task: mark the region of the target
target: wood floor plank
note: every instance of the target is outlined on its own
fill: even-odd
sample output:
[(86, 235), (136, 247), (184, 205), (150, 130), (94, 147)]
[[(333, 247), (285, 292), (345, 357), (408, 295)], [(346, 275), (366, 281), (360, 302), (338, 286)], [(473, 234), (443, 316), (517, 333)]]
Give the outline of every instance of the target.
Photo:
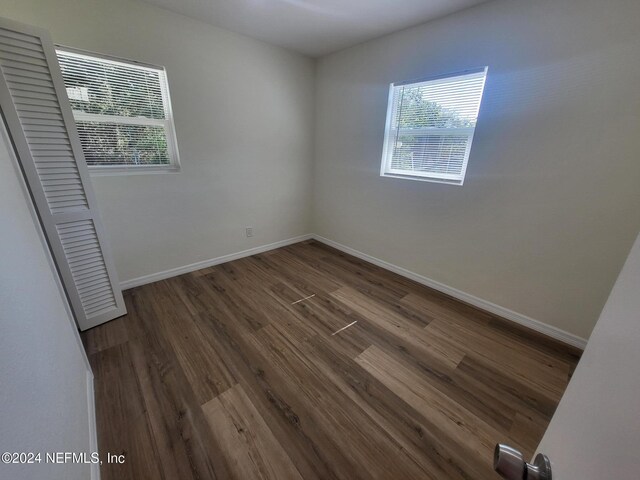
[[(309, 433), (323, 448), (332, 450), (331, 459), (336, 464), (338, 477), (346, 479), (385, 478), (397, 477), (415, 479), (422, 478), (426, 475), (419, 467), (388, 434), (375, 423), (368, 421), (364, 413), (351, 402), (349, 398), (333, 386), (330, 378), (324, 375), (311, 359), (292, 342), (288, 341), (282, 333), (270, 325), (255, 334), (255, 346), (264, 350), (265, 356), (278, 372), (282, 380), (288, 387), (288, 392), (298, 392), (292, 400), (302, 424), (308, 421), (314, 426)], [(390, 465), (387, 458), (396, 458), (396, 465)]]
[(228, 309), (236, 312), (236, 317), (248, 331), (255, 331), (263, 327), (268, 324), (268, 320), (265, 316), (261, 308), (255, 304), (255, 297), (253, 300), (243, 292), (243, 287), (242, 283), (236, 281), (224, 270), (230, 268), (223, 265), (214, 274), (210, 274), (204, 277), (208, 283), (217, 300), (225, 304)]
[(313, 244), (300, 246), (296, 251), (298, 255), (316, 269), (330, 278), (342, 279), (344, 283), (354, 289), (388, 304), (392, 304), (408, 294), (408, 290), (396, 283), (381, 275), (376, 276), (370, 271), (370, 267), (376, 268), (369, 264), (358, 261), (351, 263), (343, 257), (342, 253), (329, 252), (319, 249)]
[(515, 442), (520, 446), (522, 452), (526, 458), (531, 458), (534, 454), (538, 445), (542, 439), (549, 421), (534, 417), (529, 417), (522, 413), (518, 412), (515, 417), (513, 425), (509, 433), (509, 437), (512, 443)]
[(514, 412), (525, 412), (529, 415), (536, 414), (549, 421), (554, 412), (558, 402), (551, 399), (532, 384), (524, 384), (515, 380), (501, 368), (480, 358), (474, 358), (467, 355), (458, 366), (454, 374), (464, 382), (468, 390), (493, 399), (496, 404), (502, 402), (510, 406)]
[(544, 352), (560, 360), (566, 361), (571, 366), (571, 374), (577, 364), (583, 351), (575, 347), (555, 340), (539, 332), (534, 331), (523, 326), (502, 318), (494, 316), (489, 323), (489, 325), (493, 331), (499, 331), (505, 336), (515, 341), (525, 343), (531, 347)]
[(329, 339), (315, 336), (306, 346), (315, 363), (332, 381), (339, 388), (375, 422), (391, 436), (415, 462), (423, 467), (426, 478), (443, 479), (441, 478), (469, 480), (479, 478), (486, 472), (486, 466), (477, 464), (477, 459), (470, 455), (466, 455), (464, 449), (457, 448), (418, 411), (403, 401), (400, 397), (354, 360), (337, 352)]
[[(332, 299), (331, 295), (320, 294), (304, 301), (290, 302), (298, 294), (285, 284), (278, 284), (267, 291), (272, 295), (291, 313), (295, 320), (291, 321), (285, 320), (285, 327), (290, 328), (290, 333), (297, 337), (299, 341), (303, 342), (316, 335), (336, 337), (334, 339), (337, 347), (350, 350), (351, 356), (354, 357), (368, 347), (371, 343), (367, 336), (356, 323), (363, 318)], [(282, 325), (282, 321), (275, 320), (272, 324)], [(341, 330), (340, 335), (335, 334)], [(351, 325), (348, 329), (344, 328)]]
[(549, 353), (545, 348), (540, 348), (539, 344), (533, 344), (526, 338), (507, 333), (504, 329), (496, 328), (490, 316), (480, 317), (474, 314), (465, 315), (455, 311), (441, 304), (415, 294), (409, 294), (400, 301), (406, 303), (426, 312), (439, 320), (438, 325), (446, 324), (466, 333), (466, 339), (471, 335), (475, 338), (483, 340), (485, 344), (493, 343), (492, 347), (496, 347), (500, 350), (508, 349), (551, 368), (563, 378), (569, 373), (571, 366), (575, 361), (560, 357), (554, 353)]
[(226, 366), (225, 362), (210, 344), (202, 339), (199, 331), (185, 305), (180, 301), (180, 297), (175, 293), (177, 286), (170, 286), (165, 282), (159, 282), (153, 285), (156, 300), (153, 304), (152, 308), (162, 329), (171, 340), (171, 346), (181, 367), (194, 391), (198, 403), (202, 404), (225, 391), (235, 384), (236, 380)]
[(89, 357), (94, 374), (99, 380), (95, 387), (97, 423), (99, 436), (98, 443), (101, 458), (106, 459), (108, 453), (125, 456), (125, 463), (103, 463), (102, 478), (106, 480), (166, 479), (157, 465), (158, 454), (153, 437), (150, 432), (143, 399), (133, 369), (128, 342), (95, 353)]
[[(165, 478), (224, 479), (229, 475), (226, 459), (219, 454), (220, 448), (211, 433), (192, 387), (176, 356), (171, 344), (171, 340), (157, 323), (153, 305), (154, 299), (151, 289), (146, 286), (127, 292), (125, 296), (129, 313), (127, 327), (133, 352), (135, 375), (141, 379), (140, 383), (150, 426), (157, 444), (159, 453), (169, 455), (160, 457), (157, 464), (164, 465)], [(174, 471), (180, 474), (177, 478)]]
[(471, 451), (476, 458), (484, 459), (488, 473), (492, 464), (492, 453), (496, 443), (500, 441), (502, 435), (456, 402), (440, 392), (431, 385), (415, 371), (390, 356), (374, 345), (357, 357), (356, 361), (366, 370), (372, 374), (393, 391), (409, 405), (430, 419), (442, 431), (463, 448)]
[(247, 479), (301, 480), (301, 475), (260, 415), (245, 392), (241, 385), (237, 384), (216, 398), (211, 400), (202, 406), (203, 410), (211, 428), (221, 447), (224, 455), (229, 459), (230, 469), (235, 479)]
[(277, 250), (241, 259), (237, 262), (231, 262), (220, 266), (220, 268), (229, 269), (241, 269), (248, 282), (258, 283), (263, 286), (267, 286), (285, 280), (282, 270), (277, 265), (275, 266), (268, 260), (271, 256), (277, 254)]
[(466, 356), (454, 371), (447, 368), (441, 368), (441, 364), (427, 361), (423, 358), (415, 358), (409, 350), (390, 348), (388, 344), (382, 344), (375, 342), (377, 346), (390, 355), (395, 357), (414, 368), (427, 381), (445, 395), (451, 398), (455, 398), (458, 403), (489, 425), (506, 434), (510, 431), (516, 412), (521, 411), (532, 412), (527, 408), (520, 405), (514, 407), (512, 403), (507, 402), (499, 395), (489, 395), (485, 389), (476, 388), (476, 383), (470, 382), (468, 378), (460, 373), (460, 366), (468, 360)]
[(558, 402), (568, 381), (568, 367), (543, 362), (509, 345), (502, 345), (494, 339), (476, 334), (463, 327), (440, 320), (435, 320), (424, 329), (432, 336), (451, 343), (470, 356), (480, 358), (500, 368), (515, 380), (521, 383), (532, 383), (541, 389), (543, 393)]
[(463, 350), (439, 338), (434, 340), (429, 333), (425, 333), (424, 329), (417, 328), (404, 318), (347, 286), (332, 293), (331, 295), (364, 317), (370, 322), (387, 331), (389, 335), (400, 338), (423, 352), (425, 356), (432, 356), (437, 358), (445, 364), (454, 369), (464, 356)]
[(313, 429), (313, 425), (302, 425), (298, 413), (288, 402), (289, 396), (294, 396), (283, 387), (271, 364), (247, 341), (246, 334), (238, 331), (233, 320), (228, 316), (212, 313), (204, 313), (200, 315), (201, 320), (200, 327), (204, 336), (214, 344), (218, 344), (232, 362), (233, 373), (240, 381), (257, 409), (278, 440), (283, 446), (304, 478), (316, 480), (325, 479), (333, 480), (339, 478), (335, 472), (335, 460), (330, 449), (322, 449), (308, 433), (307, 428)]
[(282, 272), (285, 280), (298, 289), (309, 293), (327, 293), (335, 290), (345, 285), (336, 280), (337, 278), (324, 275), (312, 266), (303, 261), (294, 253), (287, 250), (281, 250), (271, 256), (261, 259), (262, 263), (266, 263), (272, 267), (272, 269), (277, 269)]
[(121, 317), (105, 324), (100, 328), (89, 329), (82, 337), (87, 355), (91, 355), (100, 351), (125, 343), (128, 339), (126, 327), (126, 319)]
[(433, 298), (424, 294), (410, 293), (401, 299), (400, 303), (410, 306), (421, 311), (425, 314), (434, 319), (439, 319), (454, 323), (460, 323), (466, 326), (471, 323), (477, 324), (482, 328), (488, 325), (491, 319), (489, 315), (475, 315), (475, 312), (469, 309), (465, 312), (460, 312), (452, 308), (448, 303), (444, 303), (441, 299)]
[(100, 451), (127, 454), (125, 466), (102, 466), (103, 479), (205, 480), (235, 478), (289, 478), (311, 480), (398, 479), (471, 480), (495, 478), (491, 470), (493, 443), (505, 441), (529, 455), (534, 451), (580, 356), (573, 349), (514, 326), (495, 316), (327, 246), (308, 241), (146, 285), (124, 292), (129, 315), (81, 334), (95, 372)]

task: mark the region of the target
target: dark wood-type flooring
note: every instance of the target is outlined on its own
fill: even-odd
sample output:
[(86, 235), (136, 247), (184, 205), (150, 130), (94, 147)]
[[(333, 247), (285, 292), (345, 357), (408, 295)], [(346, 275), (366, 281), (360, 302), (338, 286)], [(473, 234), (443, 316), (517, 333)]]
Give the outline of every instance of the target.
[(272, 479), (493, 479), (492, 451), (496, 442), (506, 442), (532, 456), (578, 361), (578, 352), (394, 274), (316, 242), (309, 241), (125, 291), (128, 315), (82, 334), (95, 375), (99, 447), (103, 460), (107, 452), (127, 455), (123, 465), (102, 465), (102, 480), (267, 478)]

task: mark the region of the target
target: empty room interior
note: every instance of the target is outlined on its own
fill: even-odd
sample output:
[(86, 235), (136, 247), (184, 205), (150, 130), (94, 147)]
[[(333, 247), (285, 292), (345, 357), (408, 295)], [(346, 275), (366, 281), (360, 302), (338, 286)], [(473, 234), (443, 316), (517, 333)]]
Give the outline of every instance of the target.
[(0, 0), (0, 480), (202, 480), (219, 479), (637, 480), (640, 469), (640, 43), (640, 1), (627, 0)]

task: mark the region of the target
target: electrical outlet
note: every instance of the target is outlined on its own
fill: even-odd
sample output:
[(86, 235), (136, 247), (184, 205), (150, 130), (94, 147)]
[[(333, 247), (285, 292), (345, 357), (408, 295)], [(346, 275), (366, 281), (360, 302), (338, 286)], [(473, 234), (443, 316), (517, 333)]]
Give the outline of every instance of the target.
[(246, 233), (246, 237), (253, 237), (253, 228), (251, 227), (246, 227), (245, 231)]

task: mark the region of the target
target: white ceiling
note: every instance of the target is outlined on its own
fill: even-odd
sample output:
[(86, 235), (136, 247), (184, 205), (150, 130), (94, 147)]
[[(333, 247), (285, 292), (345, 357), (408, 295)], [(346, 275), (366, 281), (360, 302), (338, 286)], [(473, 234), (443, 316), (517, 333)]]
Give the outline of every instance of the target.
[(236, 32), (243, 34), (311, 56), (320, 56), (395, 31), (445, 15), (488, 0), (142, 0), (148, 3)]

